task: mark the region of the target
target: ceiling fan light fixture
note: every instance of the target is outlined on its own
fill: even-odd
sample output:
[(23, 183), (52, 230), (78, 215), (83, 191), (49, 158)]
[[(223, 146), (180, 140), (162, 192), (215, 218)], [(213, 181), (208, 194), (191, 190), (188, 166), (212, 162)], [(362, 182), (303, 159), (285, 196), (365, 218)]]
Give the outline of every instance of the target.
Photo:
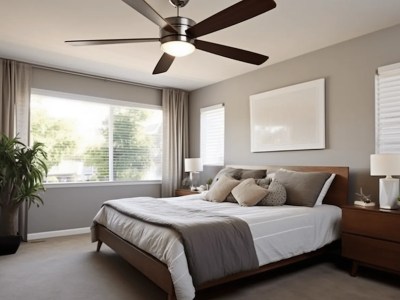
[(175, 57), (183, 57), (188, 55), (194, 52), (195, 48), (195, 47), (192, 43), (184, 41), (169, 41), (162, 44), (161, 45), (162, 50), (166, 53)]

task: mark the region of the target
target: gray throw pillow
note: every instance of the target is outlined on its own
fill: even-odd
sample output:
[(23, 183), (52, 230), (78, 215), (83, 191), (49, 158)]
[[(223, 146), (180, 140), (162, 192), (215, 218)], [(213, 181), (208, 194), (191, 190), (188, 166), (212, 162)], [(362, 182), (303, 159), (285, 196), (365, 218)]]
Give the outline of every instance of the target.
[(276, 172), (275, 179), (285, 187), (287, 195), (286, 204), (291, 205), (304, 206), (313, 207), (324, 184), (331, 174), (330, 173), (312, 172), (299, 172), (281, 169)]
[(246, 179), (250, 178), (259, 179), (265, 178), (267, 175), (267, 170), (255, 170), (243, 169), (241, 172), (240, 179)]
[(280, 206), (285, 204), (286, 200), (286, 190), (284, 186), (282, 184), (275, 180), (273, 180), (269, 186), (268, 189), (268, 193), (258, 204), (258, 205), (265, 206)]
[(268, 188), (268, 187), (271, 183), (272, 182), (272, 178), (268, 177), (260, 179), (258, 179), (256, 180), (256, 184), (264, 188)]
[(232, 194), (233, 193), (230, 193), (225, 200), (226, 202), (237, 203), (237, 201)]
[(218, 181), (221, 176), (225, 175), (232, 178), (239, 180), (242, 169), (239, 169), (228, 167), (221, 169), (214, 178), (211, 185), (213, 185)]

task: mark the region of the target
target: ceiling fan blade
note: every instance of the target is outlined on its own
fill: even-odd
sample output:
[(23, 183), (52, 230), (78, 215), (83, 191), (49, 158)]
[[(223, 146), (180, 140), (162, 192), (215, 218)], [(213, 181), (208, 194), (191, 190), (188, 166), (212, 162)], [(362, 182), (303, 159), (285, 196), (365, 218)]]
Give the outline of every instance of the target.
[(68, 40), (64, 42), (66, 43), (75, 46), (81, 46), (96, 45), (117, 44), (132, 43), (153, 42), (157, 42), (161, 39), (157, 38), (137, 38), (135, 39), (108, 39), (88, 40)]
[(221, 11), (198, 23), (186, 31), (187, 34), (192, 37), (195, 38), (220, 30), (239, 23), (254, 17), (270, 10), (276, 7), (276, 3), (272, 0), (243, 0)]
[(128, 5), (147, 18), (151, 21), (158, 25), (159, 27), (164, 29), (175, 33), (177, 32), (175, 28), (168, 23), (162, 16), (158, 14), (158, 12), (151, 7), (146, 1), (142, 0), (121, 0), (124, 2)]
[(153, 72), (153, 74), (158, 74), (166, 72), (169, 69), (175, 58), (175, 57), (170, 55), (166, 53), (164, 53), (161, 58), (158, 62)]
[(267, 56), (245, 50), (219, 44), (217, 44), (200, 40), (196, 40), (195, 45), (196, 49), (202, 50), (208, 52), (225, 57), (244, 62), (252, 64), (259, 65), (265, 62), (269, 57)]

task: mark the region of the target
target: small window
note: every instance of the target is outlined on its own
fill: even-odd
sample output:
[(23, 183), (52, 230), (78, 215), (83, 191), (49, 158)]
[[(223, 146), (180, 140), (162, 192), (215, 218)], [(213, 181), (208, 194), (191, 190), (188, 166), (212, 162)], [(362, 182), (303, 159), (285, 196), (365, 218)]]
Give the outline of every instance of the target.
[(376, 147), (376, 153), (400, 153), (400, 63), (379, 68), (376, 77), (376, 89), (375, 112)]
[(201, 116), (201, 156), (203, 165), (218, 165), (216, 166), (224, 165), (224, 144), (225, 122), (225, 112), (223, 104), (202, 108), (200, 112)]
[(47, 183), (74, 182), (112, 182), (150, 180), (160, 180), (162, 163), (162, 112), (161, 107), (126, 102), (39, 90), (32, 90), (31, 99), (31, 142), (44, 142), (48, 155), (48, 162), (49, 172), (47, 178)]

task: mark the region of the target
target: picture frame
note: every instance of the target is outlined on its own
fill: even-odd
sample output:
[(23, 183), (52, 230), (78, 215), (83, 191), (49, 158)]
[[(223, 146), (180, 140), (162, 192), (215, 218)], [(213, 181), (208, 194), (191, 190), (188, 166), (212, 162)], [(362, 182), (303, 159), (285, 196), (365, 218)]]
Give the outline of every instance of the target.
[(250, 96), (250, 126), (251, 152), (286, 151), (296, 150), (325, 149), (325, 79), (321, 78), (316, 80), (289, 86), (253, 95)]

